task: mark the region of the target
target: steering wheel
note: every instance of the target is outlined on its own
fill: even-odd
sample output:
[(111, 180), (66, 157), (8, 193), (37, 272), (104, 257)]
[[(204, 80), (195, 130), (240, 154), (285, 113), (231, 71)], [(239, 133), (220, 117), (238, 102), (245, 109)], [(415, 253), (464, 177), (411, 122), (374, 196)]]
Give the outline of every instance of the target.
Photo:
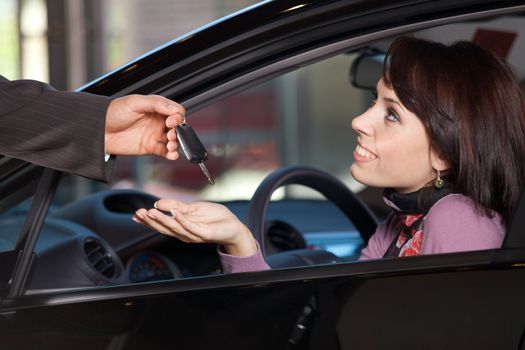
[(247, 223), (249, 228), (259, 243), (263, 255), (265, 255), (265, 236), (264, 227), (267, 208), (272, 195), (275, 190), (282, 186), (294, 184), (303, 185), (318, 191), (327, 199), (336, 205), (356, 227), (364, 241), (367, 242), (376, 229), (378, 223), (377, 219), (370, 209), (345, 185), (340, 180), (325, 172), (314, 168), (301, 166), (290, 166), (276, 170), (266, 177), (257, 189), (249, 203)]

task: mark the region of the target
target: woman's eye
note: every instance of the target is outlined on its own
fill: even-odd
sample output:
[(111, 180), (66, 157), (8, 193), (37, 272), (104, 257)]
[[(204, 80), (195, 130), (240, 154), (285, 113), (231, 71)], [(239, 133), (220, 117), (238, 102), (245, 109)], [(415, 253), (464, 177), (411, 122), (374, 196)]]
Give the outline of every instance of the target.
[(390, 109), (388, 109), (385, 117), (388, 121), (393, 122), (398, 122), (400, 120), (398, 116), (394, 110)]

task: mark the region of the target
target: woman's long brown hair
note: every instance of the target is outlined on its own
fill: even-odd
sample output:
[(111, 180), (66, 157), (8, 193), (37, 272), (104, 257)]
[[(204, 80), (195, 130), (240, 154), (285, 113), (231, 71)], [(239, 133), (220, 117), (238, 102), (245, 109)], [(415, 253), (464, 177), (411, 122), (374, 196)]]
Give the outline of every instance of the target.
[(393, 89), (404, 106), (419, 117), (424, 124), (430, 140), (430, 147), (447, 161), (450, 167), (446, 172), (446, 179), (452, 182), (455, 192), (464, 194), (476, 202), (486, 215), (491, 216), (495, 212), (500, 213), (504, 224), (508, 224), (519, 199), (525, 180), (525, 101), (513, 72), (504, 61), (490, 52), (470, 42), (458, 42), (448, 46), (444, 44), (404, 37), (395, 40), (388, 50), (385, 60), (383, 79), (386, 85)]

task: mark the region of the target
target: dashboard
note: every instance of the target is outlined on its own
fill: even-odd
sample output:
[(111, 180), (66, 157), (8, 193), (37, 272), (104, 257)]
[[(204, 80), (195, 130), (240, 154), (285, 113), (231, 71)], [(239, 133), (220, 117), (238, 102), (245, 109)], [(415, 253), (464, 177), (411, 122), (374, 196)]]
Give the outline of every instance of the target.
[[(30, 291), (117, 284), (140, 283), (216, 274), (221, 273), (221, 267), (215, 244), (188, 244), (171, 237), (162, 235), (134, 222), (131, 217), (138, 208), (151, 208), (158, 198), (142, 192), (131, 190), (113, 190), (96, 193), (61, 208), (53, 208), (46, 219), (35, 248), (37, 259), (30, 283)], [(275, 256), (292, 251), (321, 251), (327, 253), (317, 256), (320, 263), (356, 259), (363, 244), (361, 237), (350, 221), (329, 201), (287, 199), (271, 202), (267, 214), (267, 255)], [(248, 200), (222, 203), (242, 220), (247, 216)], [(0, 229), (0, 241), (4, 241), (20, 222), (5, 222)], [(303, 259), (293, 264), (313, 263), (311, 259)], [(293, 265), (288, 259), (276, 267)]]
[(184, 277), (179, 267), (174, 262), (172, 259), (164, 255), (154, 251), (143, 251), (131, 257), (126, 265), (126, 272), (130, 283), (136, 283), (147, 282), (180, 278)]

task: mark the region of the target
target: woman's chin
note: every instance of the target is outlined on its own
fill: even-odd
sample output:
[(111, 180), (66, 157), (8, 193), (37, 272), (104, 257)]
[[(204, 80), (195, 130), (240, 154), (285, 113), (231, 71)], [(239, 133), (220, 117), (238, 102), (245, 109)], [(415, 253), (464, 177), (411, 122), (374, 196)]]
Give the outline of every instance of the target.
[(364, 175), (362, 169), (359, 169), (359, 165), (355, 163), (353, 163), (350, 168), (350, 173), (353, 178), (358, 182), (362, 184), (367, 186), (371, 186), (370, 181), (367, 181), (367, 177), (365, 173)]

